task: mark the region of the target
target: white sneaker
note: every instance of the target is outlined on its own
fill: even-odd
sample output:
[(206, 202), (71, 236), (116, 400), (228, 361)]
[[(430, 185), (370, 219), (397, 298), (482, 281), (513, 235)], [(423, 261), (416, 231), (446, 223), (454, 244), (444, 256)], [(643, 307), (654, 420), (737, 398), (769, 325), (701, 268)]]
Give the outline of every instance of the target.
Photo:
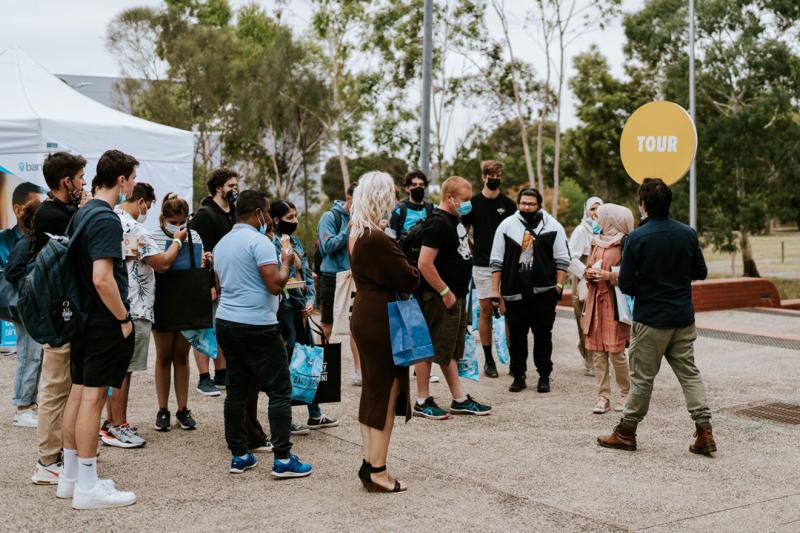
[(624, 409), (627, 399), (627, 395), (623, 394), (620, 394), (620, 396), (614, 408), (615, 412), (622, 412)]
[(440, 382), (440, 378), (437, 375), (431, 374), (429, 380), (430, 383), (438, 383)]
[(72, 498), (74, 493), (75, 487), (77, 483), (77, 479), (70, 479), (60, 476), (58, 480), (57, 485), (56, 497), (62, 499), (67, 499)]
[(351, 385), (359, 387), (362, 386), (362, 378), (361, 374), (354, 373), (352, 376), (351, 381)]
[(111, 480), (99, 480), (92, 489), (87, 490), (75, 485), (72, 507), (75, 509), (98, 509), (128, 506), (136, 503), (136, 495), (132, 492), (119, 491)]
[(592, 411), (595, 414), (603, 414), (607, 413), (610, 409), (610, 404), (609, 400), (604, 397), (599, 397)]
[(38, 428), (38, 415), (36, 411), (32, 409), (26, 409), (22, 411), (16, 410), (14, 417), (13, 425), (18, 427), (33, 428)]
[(34, 474), (31, 478), (34, 484), (41, 485), (54, 485), (58, 484), (59, 477), (63, 469), (63, 463), (59, 461), (51, 465), (46, 466), (41, 464), (41, 462), (37, 461)]

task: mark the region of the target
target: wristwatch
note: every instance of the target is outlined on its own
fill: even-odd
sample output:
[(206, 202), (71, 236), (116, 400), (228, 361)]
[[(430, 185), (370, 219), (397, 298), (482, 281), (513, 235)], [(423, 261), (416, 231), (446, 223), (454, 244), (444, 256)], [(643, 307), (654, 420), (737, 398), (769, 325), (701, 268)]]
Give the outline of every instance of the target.
[(132, 322), (132, 318), (129, 311), (128, 313), (127, 311), (125, 318), (121, 320), (118, 320), (119, 324), (125, 324), (131, 322)]

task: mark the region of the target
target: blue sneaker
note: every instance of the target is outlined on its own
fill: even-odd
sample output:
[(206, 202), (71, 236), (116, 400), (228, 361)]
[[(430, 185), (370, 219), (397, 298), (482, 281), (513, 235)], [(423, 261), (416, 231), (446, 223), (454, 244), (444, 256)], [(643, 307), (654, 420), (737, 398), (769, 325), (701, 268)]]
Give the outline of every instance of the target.
[(480, 416), (491, 414), (491, 406), (477, 402), (468, 394), (466, 400), (463, 402), (452, 401), (450, 409), (451, 413), (468, 414)]
[(297, 455), (291, 454), (288, 463), (284, 463), (281, 461), (276, 459), (273, 463), (272, 476), (278, 478), (289, 478), (304, 477), (310, 475), (312, 471), (312, 465), (302, 463)]
[(247, 470), (254, 468), (257, 464), (257, 461), (255, 455), (249, 452), (243, 456), (234, 456), (231, 462), (230, 473), (240, 474)]
[(413, 416), (419, 416), (436, 420), (441, 420), (449, 418), (449, 413), (437, 405), (432, 397), (428, 397), (422, 405), (415, 401), (413, 409)]

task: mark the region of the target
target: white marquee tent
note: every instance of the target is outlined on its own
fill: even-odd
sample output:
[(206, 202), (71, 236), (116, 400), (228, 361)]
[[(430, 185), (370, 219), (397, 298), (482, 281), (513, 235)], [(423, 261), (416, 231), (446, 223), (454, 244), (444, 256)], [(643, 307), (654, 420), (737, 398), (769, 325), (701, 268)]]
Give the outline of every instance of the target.
[(131, 154), (140, 161), (136, 180), (150, 183), (155, 188), (158, 204), (148, 217), (148, 226), (156, 226), (161, 199), (168, 192), (176, 192), (192, 204), (194, 136), (190, 132), (147, 121), (104, 106), (72, 89), (15, 46), (0, 52), (0, 173), (7, 175), (0, 191), (0, 222), (6, 227), (14, 222), (10, 201), (13, 188), (22, 181), (30, 181), (46, 188), (42, 170), (43, 159), (50, 152), (63, 150), (82, 155), (87, 159), (86, 176), (89, 183), (94, 176), (97, 161), (105, 150), (115, 148)]

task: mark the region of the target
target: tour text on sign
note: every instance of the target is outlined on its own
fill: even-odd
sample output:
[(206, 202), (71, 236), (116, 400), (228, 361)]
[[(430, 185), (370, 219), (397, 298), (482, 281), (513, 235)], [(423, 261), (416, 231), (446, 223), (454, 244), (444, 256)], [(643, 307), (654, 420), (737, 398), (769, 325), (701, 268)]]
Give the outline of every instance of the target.
[(658, 136), (638, 136), (638, 152), (678, 152), (678, 138), (675, 136), (671, 136), (662, 135)]

